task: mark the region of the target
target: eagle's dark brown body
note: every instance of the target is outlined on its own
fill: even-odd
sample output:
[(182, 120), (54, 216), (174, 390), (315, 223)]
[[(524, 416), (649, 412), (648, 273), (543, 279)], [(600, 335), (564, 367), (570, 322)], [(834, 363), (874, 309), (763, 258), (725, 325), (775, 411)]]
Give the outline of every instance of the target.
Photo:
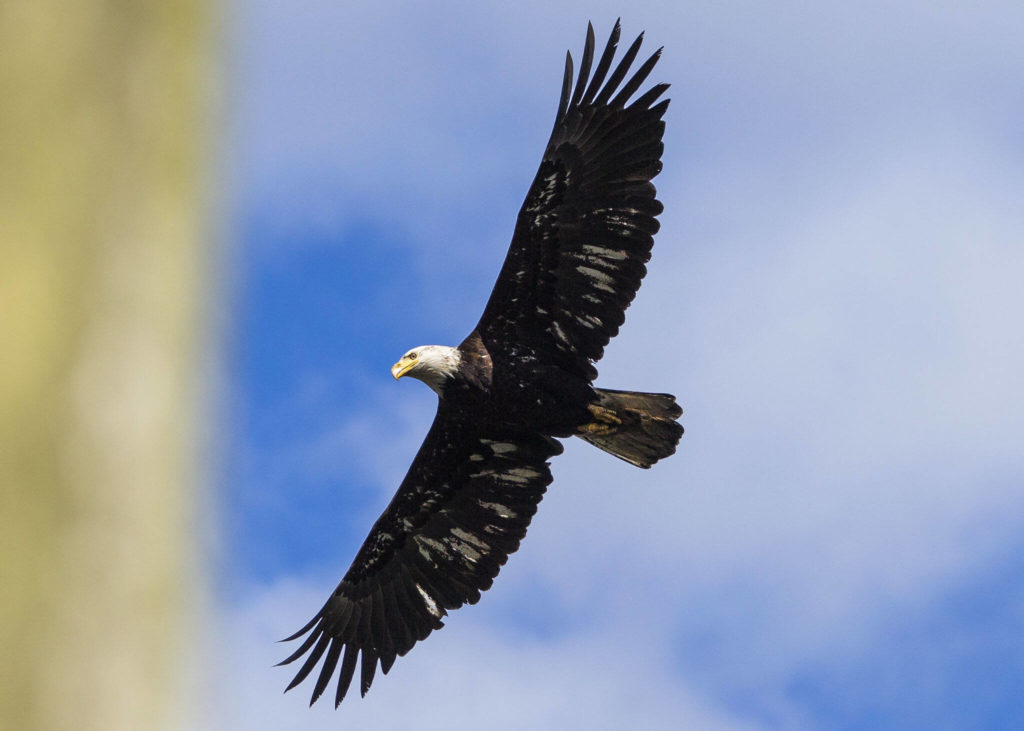
[(458, 372), (441, 395), (448, 407), (459, 413), (469, 415), (476, 424), (487, 423), (523, 426), (551, 436), (566, 437), (573, 435), (579, 427), (594, 419), (586, 408), (598, 398), (589, 380), (550, 363), (525, 349), (517, 351), (515, 359), (500, 358), (495, 365), (480, 334), (475, 330), (458, 348), (462, 358)]

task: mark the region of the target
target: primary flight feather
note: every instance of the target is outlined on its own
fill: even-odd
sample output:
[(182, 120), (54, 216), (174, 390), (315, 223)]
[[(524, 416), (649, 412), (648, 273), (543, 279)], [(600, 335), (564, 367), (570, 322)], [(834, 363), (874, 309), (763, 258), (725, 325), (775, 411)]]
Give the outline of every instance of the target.
[(379, 667), (386, 674), (396, 659), (441, 626), (446, 611), (478, 601), (522, 539), (551, 478), (548, 461), (563, 450), (557, 439), (575, 435), (643, 469), (673, 453), (684, 429), (675, 421), (682, 413), (673, 396), (594, 388), (595, 364), (620, 326), (645, 274), (662, 208), (651, 180), (660, 172), (667, 84), (656, 84), (632, 101), (660, 57), (660, 48), (629, 76), (643, 39), (640, 35), (612, 69), (621, 27), (617, 22), (594, 68), (594, 32), (589, 24), (582, 62), (574, 86), (572, 56), (567, 54), (563, 86), (551, 138), (517, 219), (510, 248), (480, 322), (458, 347), (427, 345), (409, 351), (391, 368), (395, 379), (408, 375), (426, 382), (440, 397), (436, 417), (399, 490), (369, 533), (347, 573), (317, 615), (287, 640), (306, 639), (281, 665), (305, 658), (288, 690), (305, 680), (323, 659), (312, 693), (311, 704), (325, 691), (337, 671), (335, 704), (342, 702), (358, 667), (360, 692), (365, 695)]

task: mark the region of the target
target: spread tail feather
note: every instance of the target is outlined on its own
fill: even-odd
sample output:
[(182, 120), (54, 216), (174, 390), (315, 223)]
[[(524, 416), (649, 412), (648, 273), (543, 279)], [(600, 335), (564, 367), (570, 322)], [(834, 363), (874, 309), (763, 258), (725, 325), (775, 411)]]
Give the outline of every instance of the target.
[(600, 399), (588, 407), (595, 418), (577, 431), (576, 435), (600, 449), (641, 468), (648, 468), (658, 461), (674, 453), (684, 430), (676, 420), (682, 413), (682, 408), (676, 404), (675, 397), (669, 394), (646, 393), (603, 389), (595, 389)]

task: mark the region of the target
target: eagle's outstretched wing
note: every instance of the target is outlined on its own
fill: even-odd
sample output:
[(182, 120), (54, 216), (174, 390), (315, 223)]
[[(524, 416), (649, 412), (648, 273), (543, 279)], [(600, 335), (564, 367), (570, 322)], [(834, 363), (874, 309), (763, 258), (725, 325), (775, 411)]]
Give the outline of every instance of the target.
[(511, 246), (477, 329), (492, 357), (513, 356), (515, 348), (526, 345), (568, 371), (592, 379), (597, 375), (593, 365), (624, 321), (624, 313), (640, 286), (659, 224), (655, 218), (663, 209), (651, 180), (660, 172), (666, 100), (657, 102), (669, 84), (656, 84), (627, 106), (660, 57), (660, 48), (620, 87), (640, 49), (642, 33), (608, 77), (620, 33), (618, 21), (591, 78), (590, 74), (594, 51), (594, 32), (590, 25), (579, 75), (573, 88), (571, 56), (567, 56), (562, 92), (554, 128), (538, 172), (518, 216)]
[(476, 602), (522, 539), (551, 478), (547, 460), (563, 450), (557, 441), (534, 433), (504, 433), (476, 425), (463, 414), (450, 414), (442, 401), (433, 425), (394, 498), (374, 526), (347, 573), (318, 614), (288, 641), (309, 634), (298, 649), (281, 664), (288, 664), (309, 653), (288, 689), (302, 682), (324, 656), (310, 704), (324, 692), (341, 660), (335, 703), (342, 701), (353, 677), (358, 656), (362, 654), (360, 688), (364, 696), (373, 680), (378, 662), (385, 675), (398, 657), (439, 627), (447, 610)]

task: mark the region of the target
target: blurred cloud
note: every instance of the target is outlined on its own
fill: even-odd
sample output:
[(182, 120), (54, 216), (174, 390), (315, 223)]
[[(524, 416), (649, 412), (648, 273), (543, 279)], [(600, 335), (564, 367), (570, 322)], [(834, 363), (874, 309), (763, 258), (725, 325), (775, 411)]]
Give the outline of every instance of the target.
[[(1020, 545), (1024, 468), (1022, 403), (1024, 280), (1024, 150), (1020, 141), (1023, 9), (1012, 3), (782, 4), (638, 3), (624, 20), (625, 37), (647, 27), (650, 46), (667, 46), (657, 77), (674, 82), (659, 194), (667, 206), (648, 278), (600, 369), (603, 386), (674, 391), (687, 410), (679, 455), (645, 474), (574, 442), (554, 464), (555, 479), (523, 545), (479, 606), (454, 612), (446, 627), (338, 713), (277, 695), (287, 678), (267, 667), (284, 655), (268, 641), (290, 633), (320, 606), (402, 475), (433, 413), (433, 396), (390, 383), (385, 355), (426, 341), (456, 342), (472, 327), (500, 264), (515, 215), (547, 136), (566, 46), (578, 57), (588, 17), (602, 37), (618, 11), (610, 5), (370, 7), (238, 5), (236, 151), (240, 218), (269, 217), (281, 234), (254, 242), (253, 273), (307, 259), (344, 279), (369, 270), (387, 292), (396, 279), (412, 283), (414, 308), (383, 303), (379, 335), (361, 334), (313, 307), (293, 313), (309, 329), (324, 316), (337, 350), (247, 382), (253, 393), (277, 392), (244, 401), (266, 423), (302, 424), (283, 437), (240, 425), (240, 463), (280, 514), (240, 501), (242, 526), (287, 517), (237, 544), (257, 543), (272, 571), (238, 560), (239, 591), (224, 605), (225, 725), (252, 728), (343, 722), (385, 728), (550, 728), (579, 724), (599, 728), (904, 728), (973, 718), (1004, 728), (1020, 709), (998, 693), (1024, 679), (1022, 646), (978, 634), (982, 625), (1003, 639), (1022, 629)], [(352, 246), (372, 247), (388, 229), (387, 267), (369, 269), (351, 256)], [(271, 280), (282, 297), (313, 282), (300, 268)], [(353, 218), (375, 222), (358, 240), (344, 234)], [(255, 300), (244, 304), (271, 320), (282, 310)], [(997, 692), (973, 691), (967, 666)]]

